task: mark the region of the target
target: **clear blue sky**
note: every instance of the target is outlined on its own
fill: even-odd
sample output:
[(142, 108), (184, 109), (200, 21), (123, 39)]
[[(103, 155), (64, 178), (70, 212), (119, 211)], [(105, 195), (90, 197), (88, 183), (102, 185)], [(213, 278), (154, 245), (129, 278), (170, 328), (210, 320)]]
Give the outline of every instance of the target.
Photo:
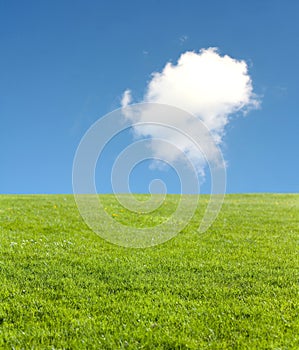
[[(70, 193), (72, 189), (72, 162), (78, 143), (89, 126), (101, 116), (119, 107), (122, 93), (127, 87), (132, 88), (137, 100), (143, 96), (144, 90), (152, 72), (161, 71), (167, 61), (175, 62), (184, 51), (218, 46), (220, 53), (248, 61), (255, 92), (263, 96), (261, 109), (252, 112), (245, 117), (239, 117), (229, 124), (225, 139), (224, 155), (228, 163), (227, 192), (299, 192), (299, 164), (298, 160), (299, 140), (298, 92), (299, 32), (299, 2), (295, 0), (209, 1), (194, 0), (184, 1), (153, 1), (45, 0), (27, 1), (1, 0), (0, 5), (0, 168), (0, 193)], [(143, 190), (141, 182), (135, 190)]]

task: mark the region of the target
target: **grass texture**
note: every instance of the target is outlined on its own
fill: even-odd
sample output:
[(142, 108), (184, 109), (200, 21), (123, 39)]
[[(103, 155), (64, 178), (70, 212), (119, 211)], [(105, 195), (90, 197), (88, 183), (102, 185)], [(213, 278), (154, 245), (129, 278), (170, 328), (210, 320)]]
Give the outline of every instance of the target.
[[(202, 212), (201, 205), (207, 202), (208, 197), (201, 196), (199, 208), (189, 225), (173, 239), (161, 245), (144, 249), (123, 248), (107, 242), (90, 230), (81, 219), (72, 195), (0, 195), (0, 349), (197, 349), (299, 349), (299, 195), (254, 194), (248, 195), (227, 195), (221, 212), (211, 228), (201, 235), (196, 229)], [(111, 195), (103, 195), (102, 200), (108, 213), (123, 224), (135, 226), (163, 222), (173, 211), (179, 198), (169, 194), (164, 205), (151, 215), (132, 214), (120, 206)]]

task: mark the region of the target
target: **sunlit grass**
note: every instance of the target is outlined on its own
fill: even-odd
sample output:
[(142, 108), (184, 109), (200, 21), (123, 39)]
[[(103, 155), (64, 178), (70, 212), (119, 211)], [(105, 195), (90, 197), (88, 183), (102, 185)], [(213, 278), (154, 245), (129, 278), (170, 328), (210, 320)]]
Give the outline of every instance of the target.
[[(208, 198), (203, 196), (197, 213), (188, 226), (175, 238), (161, 245), (145, 249), (129, 249), (112, 245), (95, 234), (85, 225), (78, 212), (72, 196), (57, 195), (47, 196), (0, 196), (0, 349), (299, 349), (299, 195), (228, 195), (221, 212), (213, 226), (205, 234), (198, 234), (197, 226)], [(168, 196), (166, 203), (152, 214), (131, 213), (119, 205), (112, 196), (102, 196), (105, 210), (117, 220), (127, 225), (153, 225), (164, 221), (176, 208), (178, 197)]]

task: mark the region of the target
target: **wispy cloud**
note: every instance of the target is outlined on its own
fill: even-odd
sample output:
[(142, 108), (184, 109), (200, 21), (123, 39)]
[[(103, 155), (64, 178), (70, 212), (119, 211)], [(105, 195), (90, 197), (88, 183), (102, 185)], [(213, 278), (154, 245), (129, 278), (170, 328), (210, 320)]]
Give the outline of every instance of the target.
[(180, 36), (179, 40), (181, 44), (185, 43), (189, 38), (187, 35), (183, 35), (181, 36)]
[(128, 106), (132, 101), (131, 90), (127, 89), (126, 89), (123, 94), (122, 96), (121, 103), (122, 108), (124, 108)]

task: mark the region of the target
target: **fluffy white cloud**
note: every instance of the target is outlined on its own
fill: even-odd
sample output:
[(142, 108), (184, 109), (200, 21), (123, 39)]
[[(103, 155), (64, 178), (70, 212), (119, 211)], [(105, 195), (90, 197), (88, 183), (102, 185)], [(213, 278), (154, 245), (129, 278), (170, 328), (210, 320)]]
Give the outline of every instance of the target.
[[(177, 118), (172, 114), (159, 115), (156, 121), (153, 113), (125, 113), (125, 116), (135, 122), (166, 122), (181, 130), (197, 130), (196, 120), (201, 120), (207, 127), (218, 145), (222, 143), (225, 127), (229, 122), (229, 115), (240, 111), (245, 112), (252, 108), (258, 108), (259, 100), (253, 91), (252, 81), (248, 73), (246, 61), (234, 59), (227, 55), (222, 56), (218, 53), (216, 48), (209, 48), (196, 52), (185, 52), (180, 57), (177, 64), (167, 63), (162, 71), (153, 73), (142, 102), (150, 102), (165, 104), (178, 107), (194, 115), (195, 120)], [(169, 130), (156, 126), (151, 125), (134, 128), (138, 136), (147, 136), (164, 139), (176, 144), (178, 148), (185, 152), (195, 164), (199, 172), (203, 174), (204, 163), (203, 158), (198, 155), (198, 151), (190, 141), (179, 135), (170, 135)], [(172, 160), (177, 157), (176, 152), (172, 153), (167, 149), (156, 148), (153, 141), (153, 155), (166, 159), (168, 158)], [(130, 90), (126, 90), (123, 95), (122, 102), (122, 107), (126, 107), (132, 102)], [(213, 152), (205, 157), (209, 162), (209, 157), (213, 157)]]

